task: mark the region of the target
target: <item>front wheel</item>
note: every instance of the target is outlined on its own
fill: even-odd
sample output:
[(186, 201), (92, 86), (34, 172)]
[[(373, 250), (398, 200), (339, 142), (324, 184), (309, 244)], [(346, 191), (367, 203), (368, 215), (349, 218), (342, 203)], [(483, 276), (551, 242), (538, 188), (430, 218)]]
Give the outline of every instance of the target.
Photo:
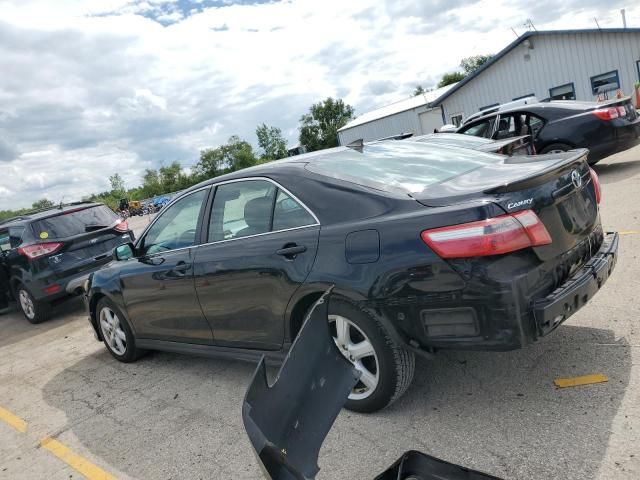
[(349, 396), (345, 405), (347, 409), (359, 412), (368, 413), (382, 409), (394, 402), (406, 391), (412, 381), (415, 365), (414, 354), (392, 340), (388, 333), (376, 318), (346, 300), (332, 299), (329, 305), (329, 322), (331, 334), (338, 349), (355, 367), (361, 373), (361, 377)]
[(35, 324), (41, 323), (49, 318), (51, 310), (50, 305), (44, 302), (37, 301), (29, 291), (23, 285), (19, 285), (16, 291), (17, 299), (24, 316), (30, 323)]

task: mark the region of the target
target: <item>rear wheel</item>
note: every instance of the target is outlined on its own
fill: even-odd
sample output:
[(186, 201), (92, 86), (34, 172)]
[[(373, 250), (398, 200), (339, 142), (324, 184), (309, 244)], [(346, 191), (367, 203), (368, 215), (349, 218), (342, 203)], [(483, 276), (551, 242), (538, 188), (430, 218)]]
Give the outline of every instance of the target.
[(401, 396), (409, 386), (413, 377), (415, 362), (414, 354), (394, 342), (376, 318), (347, 301), (336, 299), (332, 299), (329, 305), (329, 318), (330, 332), (339, 350), (355, 367), (362, 375), (349, 396), (345, 406), (349, 410), (367, 413), (377, 411), (391, 404)]
[(127, 363), (133, 362), (146, 352), (136, 348), (134, 335), (123, 315), (119, 309), (112, 301), (107, 298), (102, 298), (98, 303), (96, 310), (98, 324), (104, 344), (113, 357), (122, 362)]
[(540, 154), (555, 153), (560, 153), (568, 151), (574, 148), (572, 146), (562, 143), (554, 143), (543, 148), (540, 152)]
[(37, 301), (24, 285), (18, 285), (16, 292), (18, 303), (25, 317), (30, 323), (35, 324), (41, 323), (50, 317), (51, 307), (48, 303)]

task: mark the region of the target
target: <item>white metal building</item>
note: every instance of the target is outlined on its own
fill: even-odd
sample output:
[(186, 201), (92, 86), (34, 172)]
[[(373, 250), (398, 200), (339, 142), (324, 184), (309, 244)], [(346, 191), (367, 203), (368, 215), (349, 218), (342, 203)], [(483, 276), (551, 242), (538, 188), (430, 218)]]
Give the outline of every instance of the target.
[(442, 109), (438, 106), (434, 107), (430, 105), (445, 93), (453, 88), (455, 84), (454, 84), (406, 99), (363, 114), (338, 130), (339, 141), (342, 146), (358, 140), (370, 141), (402, 133), (411, 133), (417, 135), (432, 133), (434, 129), (443, 125)]
[[(339, 131), (340, 143), (344, 145), (360, 138), (366, 141), (411, 131), (416, 134), (432, 132), (434, 128), (446, 123), (458, 124), (465, 118), (483, 109), (532, 95), (540, 99), (560, 99), (593, 100), (613, 97), (619, 91), (626, 95), (633, 95), (635, 82), (640, 81), (640, 28), (565, 30), (551, 31), (531, 31), (523, 34), (475, 72), (445, 91), (437, 90), (428, 94), (436, 94), (437, 98), (431, 97), (415, 108), (403, 112), (390, 108), (408, 100), (365, 114), (348, 124)], [(417, 119), (421, 110), (431, 112), (426, 130)], [(392, 109), (393, 114), (384, 114), (386, 108)], [(434, 122), (439, 118), (440, 123), (434, 126)]]

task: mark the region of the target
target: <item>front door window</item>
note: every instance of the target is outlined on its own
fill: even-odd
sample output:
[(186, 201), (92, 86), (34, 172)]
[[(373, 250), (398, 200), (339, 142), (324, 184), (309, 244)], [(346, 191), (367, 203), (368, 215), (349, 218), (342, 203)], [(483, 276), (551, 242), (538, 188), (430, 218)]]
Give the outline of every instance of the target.
[(203, 202), (209, 189), (203, 189), (186, 196), (176, 202), (163, 211), (144, 237), (141, 244), (143, 254), (147, 255), (193, 246), (196, 242), (196, 234), (199, 217)]

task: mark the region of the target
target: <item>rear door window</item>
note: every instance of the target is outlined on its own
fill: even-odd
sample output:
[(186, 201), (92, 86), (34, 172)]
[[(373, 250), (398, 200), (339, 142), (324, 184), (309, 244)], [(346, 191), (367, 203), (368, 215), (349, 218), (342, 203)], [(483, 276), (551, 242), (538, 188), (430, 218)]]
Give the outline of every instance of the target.
[(312, 225), (316, 223), (315, 219), (304, 207), (285, 192), (279, 188), (276, 201), (273, 218), (273, 231), (289, 229)]
[(215, 194), (209, 226), (208, 243), (266, 233), (271, 230), (273, 206), (277, 188), (274, 184), (265, 180), (248, 180), (239, 182), (234, 182), (218, 186)]
[(113, 225), (119, 217), (110, 209), (104, 205), (97, 206), (68, 211), (61, 214), (37, 220), (31, 223), (31, 227), (36, 238), (40, 240), (57, 239), (61, 239), (70, 237), (102, 228), (106, 228)]

